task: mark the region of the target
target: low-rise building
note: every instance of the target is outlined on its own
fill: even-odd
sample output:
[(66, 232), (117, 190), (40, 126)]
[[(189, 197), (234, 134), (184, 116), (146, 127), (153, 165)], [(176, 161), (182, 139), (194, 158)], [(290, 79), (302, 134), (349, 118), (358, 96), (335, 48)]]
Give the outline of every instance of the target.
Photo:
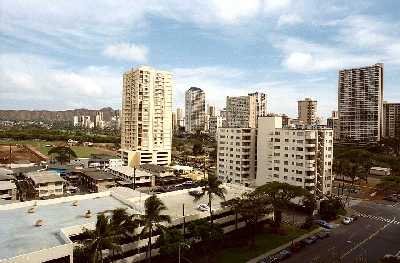
[[(95, 229), (96, 223), (96, 215), (101, 213), (119, 208), (125, 209), (130, 214), (144, 214), (144, 203), (149, 195), (128, 189), (117, 187), (104, 192), (64, 197), (48, 200), (31, 201), (0, 206), (0, 256), (0, 261), (5, 263), (40, 262), (73, 262), (74, 237), (78, 236), (86, 229)], [(193, 205), (193, 198), (186, 189), (157, 195), (168, 209), (163, 212), (171, 217), (171, 222), (168, 226), (181, 229), (186, 223), (209, 216), (208, 211), (203, 212)], [(220, 224), (224, 233), (245, 227), (245, 223), (239, 215), (237, 220), (233, 211), (228, 207), (221, 206), (222, 199), (217, 196), (212, 205), (215, 223)], [(146, 248), (148, 244), (148, 239), (143, 239), (125, 243), (121, 247), (121, 251), (114, 253), (123, 253), (128, 256), (114, 262), (138, 262), (146, 259)], [(223, 185), (226, 190), (226, 200), (238, 197), (251, 189), (229, 185)], [(160, 253), (157, 242), (158, 234), (153, 232), (152, 243), (152, 256), (156, 256)], [(141, 233), (143, 227), (139, 227), (133, 231), (135, 235)], [(208, 197), (201, 197), (200, 203), (207, 203)], [(270, 219), (273, 214), (269, 214), (259, 220)], [(110, 254), (110, 251), (103, 250), (104, 255)], [(182, 207), (185, 207), (185, 214), (182, 216)], [(90, 212), (89, 217), (87, 212), (88, 208)], [(40, 224), (36, 223), (40, 220)]]
[(86, 169), (80, 172), (82, 185), (86, 187), (90, 192), (99, 192), (108, 190), (110, 188), (115, 186), (115, 177), (111, 174), (107, 172), (101, 170), (93, 169)]
[(62, 177), (54, 172), (50, 171), (37, 171), (35, 172), (30, 172), (25, 174), (27, 179), (35, 190), (37, 198), (44, 198), (56, 196), (62, 196), (64, 193), (63, 188), (65, 181)]
[(154, 176), (157, 177), (162, 177), (173, 176), (173, 170), (169, 167), (165, 166), (161, 166), (153, 164), (142, 164), (144, 165), (140, 165), (140, 169), (148, 172)]
[(133, 186), (134, 180), (136, 185), (138, 186), (154, 186), (155, 184), (155, 180), (153, 175), (149, 172), (139, 169), (135, 169), (131, 167), (127, 166), (118, 166), (116, 167), (109, 167), (107, 171), (119, 179), (123, 181), (131, 183)]

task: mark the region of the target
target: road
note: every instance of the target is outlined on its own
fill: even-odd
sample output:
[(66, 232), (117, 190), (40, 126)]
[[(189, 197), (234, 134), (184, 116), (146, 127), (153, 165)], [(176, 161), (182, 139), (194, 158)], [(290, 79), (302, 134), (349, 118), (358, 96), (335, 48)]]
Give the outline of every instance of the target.
[(331, 231), (331, 237), (321, 240), (314, 244), (305, 248), (301, 251), (283, 262), (291, 263), (304, 262), (310, 262), (314, 259), (318, 258), (324, 262), (322, 259), (335, 255), (341, 258), (343, 263), (353, 263), (356, 258), (360, 256), (367, 258), (368, 262), (375, 263), (386, 254), (395, 254), (400, 252), (400, 203), (394, 204), (390, 203), (378, 204), (371, 202), (362, 201), (354, 204), (351, 208), (359, 212), (361, 216), (358, 220), (349, 225), (341, 225)]

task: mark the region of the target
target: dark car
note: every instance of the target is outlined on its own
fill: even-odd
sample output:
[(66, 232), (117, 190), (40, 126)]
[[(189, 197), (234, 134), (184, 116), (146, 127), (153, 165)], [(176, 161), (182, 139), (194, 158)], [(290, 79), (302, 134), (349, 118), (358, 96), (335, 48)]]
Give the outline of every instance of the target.
[(290, 251), (285, 249), (286, 250), (283, 250), (276, 254), (272, 257), (272, 260), (275, 260), (270, 262), (278, 262), (282, 261), (287, 258), (288, 258), (293, 254)]
[(318, 238), (320, 239), (324, 239), (330, 236), (330, 232), (326, 231), (321, 231), (323, 232), (319, 232), (317, 235)]
[(300, 242), (295, 242), (295, 244), (294, 242), (292, 246), (291, 244), (290, 250), (293, 252), (297, 252), (301, 250), (305, 245), (304, 243)]
[(353, 220), (354, 221), (358, 220), (359, 216), (360, 215), (352, 215), (351, 217)]

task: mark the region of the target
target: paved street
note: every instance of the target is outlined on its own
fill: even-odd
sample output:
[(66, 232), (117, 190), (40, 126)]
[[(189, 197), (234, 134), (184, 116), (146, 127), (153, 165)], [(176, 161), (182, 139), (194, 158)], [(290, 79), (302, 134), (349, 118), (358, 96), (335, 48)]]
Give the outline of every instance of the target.
[(344, 263), (352, 263), (356, 257), (362, 255), (368, 257), (368, 262), (375, 263), (385, 254), (397, 254), (400, 250), (400, 204), (387, 203), (381, 204), (377, 204), (370, 202), (359, 202), (351, 207), (360, 213), (361, 217), (355, 222), (350, 225), (342, 225), (331, 231), (331, 237), (324, 240), (320, 240), (316, 243), (303, 249), (300, 253), (294, 255), (284, 262), (309, 262), (316, 257), (322, 259), (333, 253), (340, 255)]

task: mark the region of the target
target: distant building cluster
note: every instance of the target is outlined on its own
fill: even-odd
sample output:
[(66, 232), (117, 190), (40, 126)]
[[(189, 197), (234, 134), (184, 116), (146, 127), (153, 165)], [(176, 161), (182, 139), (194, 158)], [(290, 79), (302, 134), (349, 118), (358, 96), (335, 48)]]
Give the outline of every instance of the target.
[(117, 111), (114, 117), (113, 115), (110, 120), (106, 121), (104, 118), (104, 113), (100, 111), (97, 111), (95, 117), (93, 118), (89, 115), (75, 115), (73, 119), (73, 123), (74, 127), (80, 127), (86, 129), (99, 129), (112, 128), (119, 129), (120, 127), (120, 121), (119, 112)]

